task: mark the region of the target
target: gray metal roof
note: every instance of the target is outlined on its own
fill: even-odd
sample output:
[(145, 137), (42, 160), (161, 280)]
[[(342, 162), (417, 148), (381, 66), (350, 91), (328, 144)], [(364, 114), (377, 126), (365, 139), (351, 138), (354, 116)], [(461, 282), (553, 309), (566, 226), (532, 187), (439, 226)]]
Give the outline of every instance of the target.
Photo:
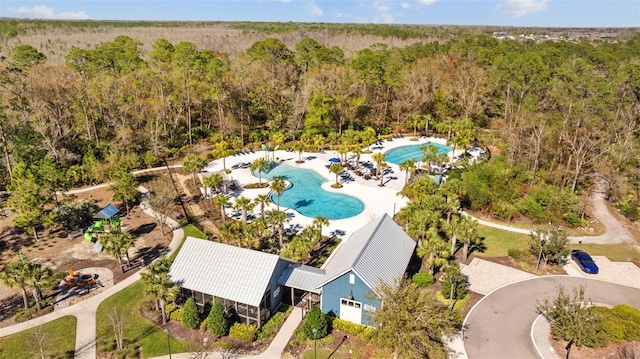
[(370, 288), (374, 289), (381, 283), (392, 284), (394, 280), (403, 276), (413, 253), (416, 244), (392, 218), (386, 214), (354, 232), (349, 239), (340, 245), (324, 266), (326, 273), (325, 280), (319, 286), (323, 285), (351, 270), (355, 272)]
[(255, 306), (259, 305), (280, 257), (276, 255), (191, 237), (187, 237), (171, 267), (169, 273), (173, 282), (184, 288)]
[(118, 212), (119, 214), (119, 209), (113, 205), (112, 204), (108, 204), (108, 205), (101, 209), (98, 213), (93, 216), (93, 218), (98, 219), (109, 219), (116, 215)]
[(316, 293), (320, 293), (319, 284), (323, 282), (325, 278), (325, 271), (321, 269), (305, 265), (295, 264), (290, 264), (286, 270), (282, 274), (279, 280), (279, 284), (289, 287), (303, 290)]

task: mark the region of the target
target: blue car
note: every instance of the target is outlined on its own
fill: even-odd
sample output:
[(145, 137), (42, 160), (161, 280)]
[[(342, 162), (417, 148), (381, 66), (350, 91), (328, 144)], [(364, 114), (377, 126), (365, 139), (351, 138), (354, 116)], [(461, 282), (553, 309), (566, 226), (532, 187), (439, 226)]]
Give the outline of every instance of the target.
[(585, 273), (592, 274), (597, 274), (599, 270), (598, 267), (593, 260), (590, 255), (583, 251), (579, 250), (572, 250), (571, 257)]

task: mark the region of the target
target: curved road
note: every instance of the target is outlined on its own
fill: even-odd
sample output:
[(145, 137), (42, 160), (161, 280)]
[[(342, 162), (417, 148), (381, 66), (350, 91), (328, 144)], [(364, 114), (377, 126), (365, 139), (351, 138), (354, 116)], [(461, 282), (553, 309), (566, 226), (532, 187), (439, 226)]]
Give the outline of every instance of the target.
[(558, 285), (564, 285), (565, 291), (573, 295), (573, 288), (585, 284), (585, 298), (597, 303), (614, 305), (619, 304), (627, 304), (640, 309), (640, 289), (590, 279), (562, 276), (548, 276), (522, 281), (496, 289), (476, 304), (465, 319), (463, 336), (465, 350), (469, 358), (515, 359), (539, 358), (531, 338), (531, 327), (538, 314), (536, 310), (537, 302), (549, 297), (555, 297)]

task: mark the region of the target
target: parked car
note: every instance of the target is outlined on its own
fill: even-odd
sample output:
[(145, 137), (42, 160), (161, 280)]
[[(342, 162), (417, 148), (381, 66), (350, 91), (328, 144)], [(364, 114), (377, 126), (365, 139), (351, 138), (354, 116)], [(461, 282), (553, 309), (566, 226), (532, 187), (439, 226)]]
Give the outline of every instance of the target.
[(589, 254), (583, 251), (579, 250), (572, 250), (571, 257), (585, 273), (592, 274), (597, 274), (599, 270), (598, 267)]

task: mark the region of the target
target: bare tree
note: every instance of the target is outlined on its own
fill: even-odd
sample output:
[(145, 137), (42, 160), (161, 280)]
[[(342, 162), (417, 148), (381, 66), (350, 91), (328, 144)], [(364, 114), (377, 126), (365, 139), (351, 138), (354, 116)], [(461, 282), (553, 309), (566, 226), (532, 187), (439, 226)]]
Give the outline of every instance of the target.
[(49, 349), (51, 344), (47, 334), (42, 324), (34, 327), (30, 330), (30, 335), (26, 344), (29, 349), (30, 354), (35, 358), (45, 359), (49, 357)]
[(153, 214), (159, 225), (163, 236), (165, 235), (164, 224), (172, 212), (172, 209), (176, 195), (175, 190), (167, 176), (162, 176), (154, 180), (151, 185), (152, 191), (149, 198), (149, 204), (153, 210)]
[(118, 350), (122, 350), (124, 347), (124, 331), (127, 323), (126, 320), (126, 316), (123, 310), (119, 308), (113, 307), (108, 313), (108, 317), (113, 329), (114, 333), (116, 348)]

